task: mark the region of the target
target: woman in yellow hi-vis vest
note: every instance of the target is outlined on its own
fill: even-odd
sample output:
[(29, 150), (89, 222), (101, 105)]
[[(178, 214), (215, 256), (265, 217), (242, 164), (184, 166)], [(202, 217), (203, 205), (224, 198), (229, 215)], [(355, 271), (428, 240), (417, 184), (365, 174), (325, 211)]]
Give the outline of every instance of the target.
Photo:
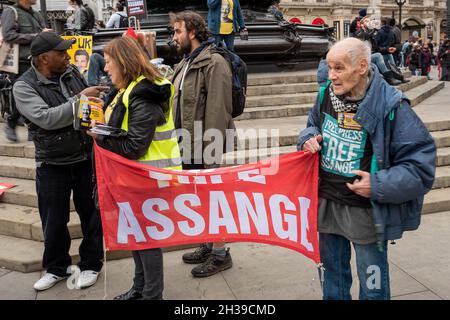
[[(98, 145), (121, 156), (157, 167), (181, 170), (181, 159), (176, 136), (174, 132), (174, 125), (171, 106), (172, 96), (174, 91), (173, 86), (169, 81), (161, 78), (158, 72), (148, 59), (142, 48), (137, 41), (129, 37), (115, 38), (104, 48), (105, 64), (105, 71), (109, 74), (117, 92), (105, 110), (105, 121), (110, 126), (120, 128), (127, 131), (127, 135), (118, 137), (100, 136), (95, 137)], [(163, 289), (163, 261), (161, 249), (140, 250), (132, 252), (135, 263), (135, 274), (133, 286), (129, 291), (114, 298), (118, 300), (153, 299), (162, 299)]]

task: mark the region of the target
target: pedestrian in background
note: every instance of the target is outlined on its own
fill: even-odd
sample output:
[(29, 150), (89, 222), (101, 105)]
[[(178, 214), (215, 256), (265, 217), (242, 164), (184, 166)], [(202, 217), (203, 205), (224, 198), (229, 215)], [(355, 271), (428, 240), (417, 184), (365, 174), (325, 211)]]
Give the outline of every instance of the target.
[(223, 41), (229, 51), (234, 51), (234, 43), (235, 33), (247, 30), (245, 24), (244, 17), (243, 17), (239, 0), (208, 0), (208, 27), (215, 39), (216, 44)]
[(428, 79), (431, 80), (430, 74), (432, 62), (433, 62), (433, 58), (432, 53), (429, 48), (428, 43), (425, 43), (421, 51), (420, 58), (421, 71), (423, 76), (427, 76)]
[(450, 41), (449, 39), (445, 39), (440, 49), (438, 54), (438, 58), (440, 62), (441, 70), (441, 81), (450, 81)]
[[(42, 31), (51, 31), (51, 29), (46, 28), (44, 19), (41, 14), (31, 7), (36, 4), (37, 0), (18, 0), (15, 5), (5, 7), (1, 16), (2, 36), (4, 41), (10, 44), (19, 44), (19, 61), (18, 74), (8, 74), (9, 79), (13, 85), (17, 78), (27, 71), (31, 66), (29, 58), (30, 54), (30, 45), (35, 36)], [(8, 140), (14, 142), (18, 141), (15, 129), (18, 123), (20, 116), (13, 101), (12, 100), (10, 106), (6, 106), (6, 118), (5, 135)]]

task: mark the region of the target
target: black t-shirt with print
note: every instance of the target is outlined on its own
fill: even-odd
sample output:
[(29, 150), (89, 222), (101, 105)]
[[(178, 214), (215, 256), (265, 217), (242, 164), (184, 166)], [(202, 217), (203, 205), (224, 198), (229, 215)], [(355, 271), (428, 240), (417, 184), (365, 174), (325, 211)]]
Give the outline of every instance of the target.
[(351, 173), (354, 170), (361, 170), (366, 172), (370, 172), (373, 149), (367, 132), (356, 122), (352, 120), (356, 112), (340, 113), (335, 112), (332, 105), (329, 88), (325, 92), (324, 98), (321, 107), (321, 130), (323, 138), (320, 165), (319, 197), (331, 200), (337, 203), (352, 206), (367, 208), (371, 207), (370, 199), (362, 197), (356, 194), (347, 187), (345, 183), (353, 183), (357, 177)]

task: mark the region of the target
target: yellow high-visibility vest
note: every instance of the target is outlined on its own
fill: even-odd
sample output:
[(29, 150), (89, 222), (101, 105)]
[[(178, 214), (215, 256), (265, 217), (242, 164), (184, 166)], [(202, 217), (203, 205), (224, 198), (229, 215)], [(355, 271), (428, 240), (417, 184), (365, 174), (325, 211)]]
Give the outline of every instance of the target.
[[(158, 126), (156, 128), (152, 143), (144, 156), (138, 159), (138, 161), (155, 167), (176, 170), (182, 170), (181, 161), (182, 163), (177, 137), (175, 133), (175, 127), (173, 119), (172, 106), (172, 100), (174, 93), (174, 86), (166, 79), (162, 79), (160, 80), (155, 80), (155, 84), (161, 86), (169, 84), (171, 87), (171, 96), (168, 102), (169, 104), (169, 110), (165, 114), (166, 123), (164, 125)], [(141, 81), (145, 79), (144, 75), (139, 77), (139, 78), (129, 84), (123, 95), (122, 101), (126, 109), (123, 121), (122, 122), (121, 129), (128, 131), (128, 116), (129, 96), (135, 86)]]

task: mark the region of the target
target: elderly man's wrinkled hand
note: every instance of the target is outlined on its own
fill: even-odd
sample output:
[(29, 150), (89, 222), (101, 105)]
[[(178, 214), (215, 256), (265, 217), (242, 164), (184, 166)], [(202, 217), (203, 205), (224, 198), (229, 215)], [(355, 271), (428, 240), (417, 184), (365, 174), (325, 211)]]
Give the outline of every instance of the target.
[(364, 171), (358, 170), (354, 170), (353, 173), (361, 177), (361, 179), (356, 179), (352, 184), (348, 183), (347, 182), (347, 186), (350, 190), (359, 195), (366, 198), (370, 198), (371, 196), (371, 180), (370, 173)]
[(323, 139), (321, 135), (316, 135), (316, 136), (306, 141), (303, 145), (302, 150), (311, 152), (313, 155), (321, 150), (321, 146), (320, 143), (321, 143)]

